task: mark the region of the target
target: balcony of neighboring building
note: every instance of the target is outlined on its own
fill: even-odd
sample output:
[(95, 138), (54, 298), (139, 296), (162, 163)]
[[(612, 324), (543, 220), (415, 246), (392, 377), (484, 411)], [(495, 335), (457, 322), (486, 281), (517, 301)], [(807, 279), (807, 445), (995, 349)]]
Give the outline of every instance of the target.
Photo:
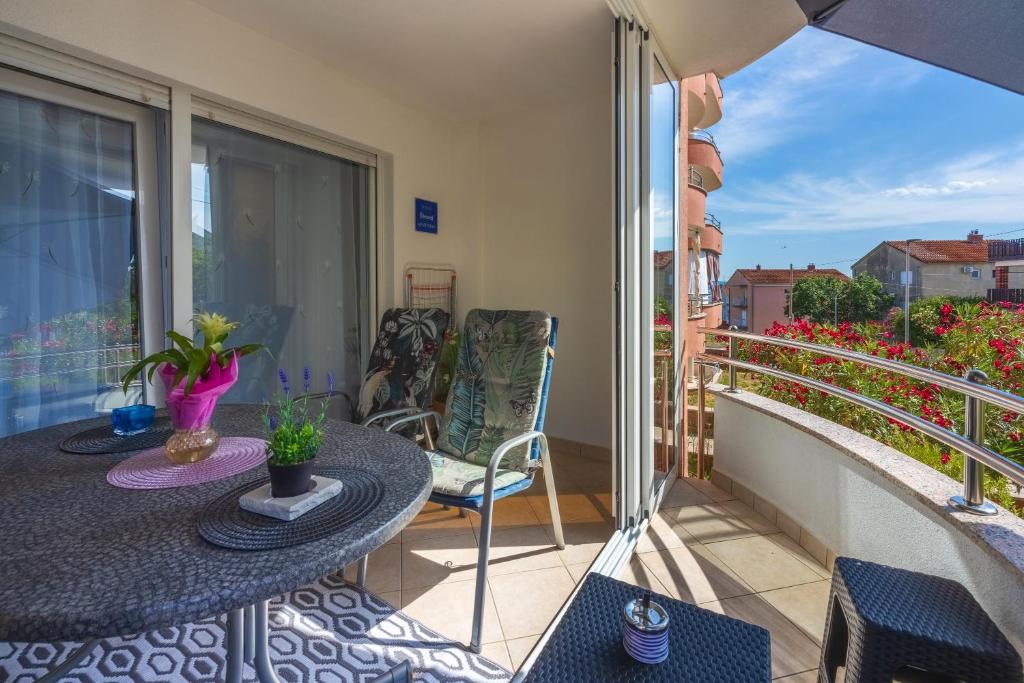
[(704, 226), (701, 232), (701, 248), (719, 255), (723, 254), (723, 234), (720, 221), (712, 213), (706, 213), (704, 221)]
[(718, 148), (712, 135), (703, 129), (690, 132), (688, 143), (688, 161), (691, 167), (699, 171), (704, 181), (704, 189), (709, 192), (716, 190), (723, 185), (723, 162)]
[(691, 166), (688, 173), (688, 182), (686, 190), (686, 209), (687, 227), (699, 231), (703, 230), (705, 223), (707, 192), (705, 188), (703, 174)]
[(700, 128), (707, 128), (718, 122), (722, 116), (722, 90), (718, 77), (713, 73), (706, 73), (685, 79), (687, 95), (687, 124), (689, 129)]

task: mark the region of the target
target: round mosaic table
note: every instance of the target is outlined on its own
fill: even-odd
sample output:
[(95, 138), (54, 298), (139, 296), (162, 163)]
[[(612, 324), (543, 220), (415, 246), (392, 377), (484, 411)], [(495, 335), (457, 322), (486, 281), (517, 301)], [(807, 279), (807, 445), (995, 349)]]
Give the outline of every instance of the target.
[[(4, 510), (0, 527), (0, 640), (37, 642), (87, 639), (144, 632), (228, 613), (228, 680), (240, 680), (243, 659), (252, 660), (261, 680), (275, 681), (266, 647), (268, 599), (342, 569), (393, 538), (423, 508), (431, 489), (431, 467), (418, 446), (403, 437), (328, 419), (318, 466), (362, 468), (386, 482), (382, 500), (370, 513), (335, 534), (301, 545), (265, 551), (228, 550), (203, 541), (197, 530), (198, 515), (210, 501), (239, 484), (266, 478), (263, 466), (219, 481), (172, 489), (136, 490), (116, 488), (105, 481), (109, 469), (132, 453), (84, 456), (60, 452), (58, 444), (73, 433), (104, 423), (99, 419), (57, 426), (0, 439), (0, 497)], [(261, 410), (254, 406), (220, 406), (213, 424), (222, 436), (261, 436)]]

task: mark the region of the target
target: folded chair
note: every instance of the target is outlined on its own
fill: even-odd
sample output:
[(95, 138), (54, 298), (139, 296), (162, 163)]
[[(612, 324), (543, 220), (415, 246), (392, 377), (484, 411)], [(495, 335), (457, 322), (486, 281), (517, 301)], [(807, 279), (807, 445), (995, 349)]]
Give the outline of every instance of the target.
[(385, 425), (396, 417), (420, 412), (429, 406), (433, 394), (435, 373), (450, 315), (440, 308), (419, 309), (411, 308), (391, 308), (384, 313), (363, 380), (357, 401), (350, 401), (353, 420), (365, 425), (381, 422)]
[[(479, 550), (471, 646), (473, 652), (480, 653), (493, 502), (531, 487), (538, 466), (546, 468), (544, 477), (557, 547), (565, 548), (547, 439), (542, 432), (559, 320), (539, 311), (492, 311), (475, 309), (468, 313), (460, 344), (456, 370), (443, 419), (434, 410), (398, 417), (386, 428), (390, 431), (410, 423), (419, 423), (424, 433), (429, 433), (426, 418), (432, 419), (440, 434), (436, 449), (429, 444), (427, 453), (433, 469), (433, 490), (430, 500), (444, 505), (477, 512), (481, 515)], [(365, 563), (359, 572), (365, 577)]]

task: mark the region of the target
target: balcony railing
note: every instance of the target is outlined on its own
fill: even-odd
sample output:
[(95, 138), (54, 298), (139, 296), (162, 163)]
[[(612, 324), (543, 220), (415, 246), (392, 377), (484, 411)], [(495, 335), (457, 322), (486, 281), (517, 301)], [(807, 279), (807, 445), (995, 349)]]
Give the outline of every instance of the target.
[(1009, 302), (1017, 304), (1024, 303), (1024, 289), (987, 289), (987, 300), (994, 303), (1001, 302)]
[(690, 294), (688, 298), (688, 317), (693, 318), (701, 315), (702, 311), (702, 296), (698, 294)]
[(992, 240), (988, 241), (988, 261), (994, 261), (1016, 259), (1024, 259), (1024, 238), (1020, 239), (1006, 240)]
[[(731, 330), (713, 330), (701, 328), (700, 333), (728, 337), (728, 357), (697, 354), (696, 362), (728, 365), (728, 392), (737, 392), (736, 371), (740, 370), (768, 375), (840, 398), (912, 428), (964, 454), (964, 494), (950, 499), (950, 505), (959, 510), (980, 515), (995, 515), (998, 509), (984, 498), (984, 467), (989, 467), (1019, 485), (1024, 485), (1024, 466), (984, 446), (985, 406), (991, 404), (1016, 414), (1024, 414), (1024, 398), (984, 385), (984, 372), (969, 370), (963, 379), (926, 368), (836, 347)], [(966, 397), (965, 435), (961, 435), (886, 403), (825, 382), (768, 366), (739, 360), (736, 356), (736, 339), (740, 339), (840, 358), (933, 384), (954, 391)], [(701, 417), (705, 407), (704, 386), (698, 386), (698, 403)], [(703, 473), (704, 454), (698, 451), (698, 471)], [(698, 434), (698, 447), (702, 436)]]
[(690, 166), (688, 170), (688, 184), (693, 187), (703, 190), (705, 189), (703, 175), (692, 166)]
[(689, 139), (705, 142), (711, 144), (719, 154), (720, 157), (721, 155), (720, 151), (712, 134), (706, 130), (702, 129), (697, 129), (689, 133)]
[(705, 224), (713, 227), (722, 233), (722, 227), (720, 222), (714, 214), (710, 213), (705, 213)]

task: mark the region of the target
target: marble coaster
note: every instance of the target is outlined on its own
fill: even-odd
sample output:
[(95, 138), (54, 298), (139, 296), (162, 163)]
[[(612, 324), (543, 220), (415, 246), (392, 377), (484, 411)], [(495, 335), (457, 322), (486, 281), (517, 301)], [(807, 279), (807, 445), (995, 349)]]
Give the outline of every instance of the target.
[(271, 494), (271, 483), (266, 484), (239, 497), (239, 506), (250, 512), (290, 522), (342, 492), (343, 484), (339, 480), (313, 474), (312, 479), (314, 485), (309, 492), (298, 496), (283, 498), (274, 498)]

